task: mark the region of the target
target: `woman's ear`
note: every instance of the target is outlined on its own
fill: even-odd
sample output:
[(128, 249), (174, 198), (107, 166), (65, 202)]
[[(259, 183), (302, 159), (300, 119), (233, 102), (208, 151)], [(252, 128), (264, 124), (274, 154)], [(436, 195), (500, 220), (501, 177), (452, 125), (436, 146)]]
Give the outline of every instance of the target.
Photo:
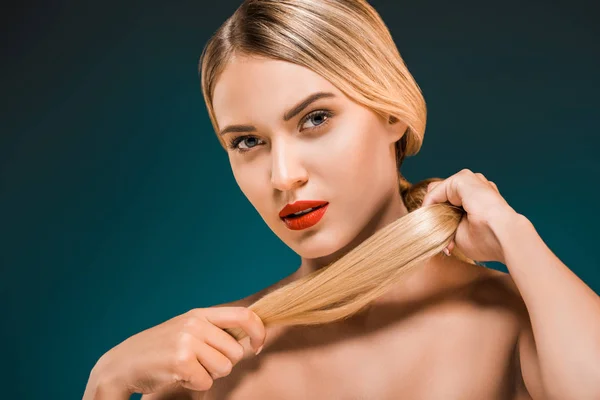
[(395, 117), (390, 114), (387, 118), (388, 123), (387, 124), (387, 128), (391, 136), (391, 141), (395, 142), (399, 141), (406, 133), (408, 128), (407, 124)]

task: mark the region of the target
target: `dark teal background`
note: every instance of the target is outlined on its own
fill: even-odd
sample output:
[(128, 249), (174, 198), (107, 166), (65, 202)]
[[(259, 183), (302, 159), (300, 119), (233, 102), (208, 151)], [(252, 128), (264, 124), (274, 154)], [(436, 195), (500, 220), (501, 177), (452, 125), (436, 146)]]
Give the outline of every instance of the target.
[[(300, 261), (268, 228), (235, 184), (226, 155), (215, 138), (201, 95), (196, 61), (210, 35), (238, 7), (240, 1), (202, 2), (55, 2), (51, 5), (30, 3), (5, 15), (6, 55), (3, 59), (0, 150), (1, 274), (3, 387), (7, 399), (81, 399), (90, 369), (102, 354), (126, 338), (195, 307), (205, 307), (249, 295), (293, 272)], [(598, 247), (599, 106), (600, 70), (598, 13), (593, 1), (517, 2), (371, 1), (390, 28), (403, 57), (423, 90), (430, 112), (422, 153), (406, 160), (403, 171), (411, 182), (433, 176), (448, 176), (465, 167), (482, 173), (497, 183), (503, 195), (514, 208), (528, 217), (554, 252), (594, 290), (600, 292)]]

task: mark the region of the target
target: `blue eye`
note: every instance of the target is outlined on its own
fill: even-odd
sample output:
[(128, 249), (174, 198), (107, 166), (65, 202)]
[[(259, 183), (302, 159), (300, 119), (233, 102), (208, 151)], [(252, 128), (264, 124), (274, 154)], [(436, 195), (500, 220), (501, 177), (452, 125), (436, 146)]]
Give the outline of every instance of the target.
[(301, 121), (301, 125), (303, 125), (302, 123), (311, 119), (319, 117), (325, 117), (325, 121), (317, 125), (313, 128), (308, 128), (311, 129), (317, 129), (327, 123), (332, 114), (331, 112), (324, 110), (319, 110), (313, 112), (309, 114)]
[[(240, 153), (244, 153), (249, 151), (260, 143), (264, 144), (265, 142), (252, 135), (242, 135), (244, 136), (239, 136), (232, 139), (228, 142), (228, 148), (229, 148)], [(313, 127), (305, 128), (311, 130), (317, 130), (327, 124), (329, 120), (333, 115), (333, 113), (327, 110), (317, 110), (306, 115), (300, 122), (299, 127), (303, 126), (304, 122), (314, 118), (321, 117), (325, 117), (324, 122), (322, 122)], [(246, 142), (247, 145), (246, 148), (240, 147), (239, 146), (240, 143), (247, 141), (247, 140), (251, 140), (250, 142)]]
[(242, 148), (238, 147), (239, 143), (245, 141), (245, 140), (254, 139), (253, 142), (260, 141), (260, 140), (254, 136), (248, 135), (244, 135), (246, 136), (240, 136), (231, 140), (228, 147), (239, 152), (246, 152), (248, 151), (255, 146), (251, 145), (251, 146), (246, 148)]

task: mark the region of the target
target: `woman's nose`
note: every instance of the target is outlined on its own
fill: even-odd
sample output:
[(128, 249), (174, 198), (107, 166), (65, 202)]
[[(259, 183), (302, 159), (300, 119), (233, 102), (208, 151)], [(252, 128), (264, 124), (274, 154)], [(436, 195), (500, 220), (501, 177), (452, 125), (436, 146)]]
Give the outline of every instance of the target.
[(281, 191), (288, 191), (304, 184), (308, 180), (307, 172), (302, 165), (300, 158), (295, 154), (290, 142), (287, 144), (279, 142), (276, 147), (273, 145), (272, 152), (273, 161), (272, 166), (272, 176), (271, 180), (273, 187)]

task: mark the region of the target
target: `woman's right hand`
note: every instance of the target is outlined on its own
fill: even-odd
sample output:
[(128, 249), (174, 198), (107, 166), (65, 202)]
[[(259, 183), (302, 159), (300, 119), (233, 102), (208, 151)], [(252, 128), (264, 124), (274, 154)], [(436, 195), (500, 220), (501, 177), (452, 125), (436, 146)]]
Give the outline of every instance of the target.
[(252, 311), (245, 307), (211, 307), (193, 309), (156, 326), (143, 331), (128, 338), (104, 354), (97, 363), (93, 372), (97, 381), (110, 386), (110, 392), (137, 393), (147, 394), (160, 391), (169, 387), (180, 386), (196, 391), (205, 391), (210, 389), (215, 379), (229, 375), (233, 367), (245, 356), (245, 347), (233, 337), (222, 329), (227, 328), (241, 328), (248, 336), (255, 353), (259, 351), (265, 340), (266, 331), (261, 319)]

